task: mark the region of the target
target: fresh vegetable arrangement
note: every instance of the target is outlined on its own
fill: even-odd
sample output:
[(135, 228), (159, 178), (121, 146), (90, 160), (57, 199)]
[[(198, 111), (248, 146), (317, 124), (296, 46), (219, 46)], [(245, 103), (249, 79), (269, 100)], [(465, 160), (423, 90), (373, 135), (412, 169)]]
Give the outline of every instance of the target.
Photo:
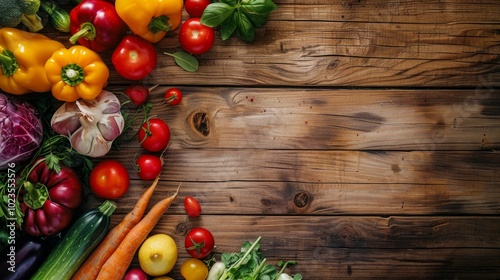
[[(174, 59), (176, 64), (188, 72), (196, 72), (200, 66), (195, 56), (209, 53), (215, 43), (218, 31), (226, 39), (234, 32), (245, 41), (253, 41), (253, 29), (262, 26), (275, 6), (270, 0), (224, 1), (196, 0), (1, 0), (0, 5), (0, 74), (0, 215), (2, 223), (0, 230), (1, 249), (9, 250), (8, 244), (16, 238), (17, 272), (11, 273), (12, 267), (2, 265), (4, 279), (133, 279), (128, 277), (166, 276), (176, 265), (179, 245), (191, 257), (180, 265), (180, 272), (186, 280), (207, 279), (210, 267), (220, 267), (220, 263), (208, 266), (215, 253), (215, 235), (206, 227), (189, 228), (181, 245), (166, 233), (150, 236), (158, 221), (178, 196), (180, 185), (173, 194), (160, 200), (147, 211), (147, 207), (164, 168), (163, 156), (170, 142), (170, 128), (164, 119), (148, 115), (153, 105), (148, 98), (157, 85), (147, 88), (144, 82), (156, 69), (158, 61), (156, 43), (173, 34), (179, 42), (179, 50), (172, 53), (162, 52)], [(134, 137), (125, 140), (134, 142), (145, 151), (130, 163), (137, 168), (137, 176), (142, 181), (152, 181), (135, 206), (119, 223), (110, 229), (110, 217), (119, 206), (118, 200), (128, 192), (131, 178), (123, 161), (102, 158), (123, 140), (124, 134), (132, 128)], [(163, 110), (181, 104), (184, 96), (180, 88), (171, 87), (161, 93)], [(194, 196), (188, 196), (183, 200), (188, 219), (201, 219), (201, 204)], [(121, 95), (106, 88), (112, 70), (130, 82)], [(70, 39), (65, 43), (37, 33), (48, 25)], [(103, 201), (99, 207), (83, 210), (87, 194)], [(142, 118), (142, 123), (131, 125), (138, 117), (126, 112), (130, 105), (137, 109), (136, 114)], [(135, 256), (139, 261), (140, 269), (130, 266)], [(101, 53), (110, 53), (110, 61), (102, 59)], [(223, 15), (224, 20), (215, 21), (214, 17)], [(190, 16), (182, 22), (183, 11)], [(253, 24), (245, 25), (245, 16)], [(157, 245), (167, 250), (157, 250)]]

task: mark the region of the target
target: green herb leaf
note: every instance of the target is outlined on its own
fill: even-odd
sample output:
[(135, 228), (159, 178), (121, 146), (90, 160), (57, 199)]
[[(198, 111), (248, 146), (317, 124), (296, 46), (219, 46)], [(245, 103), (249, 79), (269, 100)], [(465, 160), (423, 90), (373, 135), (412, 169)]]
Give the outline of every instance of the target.
[(164, 54), (174, 57), (176, 63), (182, 68), (186, 71), (191, 72), (196, 72), (198, 69), (199, 63), (197, 59), (193, 56), (183, 51), (179, 51), (172, 54), (165, 52)]
[(239, 23), (237, 29), (237, 33), (238, 37), (247, 42), (251, 42), (254, 40), (255, 34), (254, 27), (251, 22), (249, 18), (243, 12), (239, 12)]
[(239, 21), (239, 13), (235, 12), (227, 19), (227, 20), (222, 23), (221, 28), (221, 36), (222, 40), (227, 40), (234, 32), (237, 29)]
[(236, 8), (235, 6), (220, 2), (210, 4), (206, 7), (200, 20), (201, 24), (211, 27), (215, 27), (220, 25), (235, 12)]
[(255, 27), (262, 27), (268, 19), (270, 13), (277, 8), (277, 7), (272, 0), (250, 0), (247, 2), (241, 2), (241, 8), (248, 17)]
[(262, 27), (267, 21), (269, 14), (269, 13), (267, 14), (247, 14), (245, 15), (249, 18), (253, 25), (257, 28)]
[(247, 15), (248, 14), (268, 14), (277, 8), (276, 4), (271, 0), (247, 0), (249, 1), (245, 1), (241, 2), (241, 7)]
[(232, 6), (236, 6), (240, 0), (219, 0), (219, 2), (225, 3)]

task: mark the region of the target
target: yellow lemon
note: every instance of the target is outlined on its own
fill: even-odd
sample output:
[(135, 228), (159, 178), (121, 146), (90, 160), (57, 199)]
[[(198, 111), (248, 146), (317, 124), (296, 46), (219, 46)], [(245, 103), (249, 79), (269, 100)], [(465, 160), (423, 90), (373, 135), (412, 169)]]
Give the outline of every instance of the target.
[(177, 261), (178, 251), (175, 241), (169, 236), (165, 234), (157, 234), (147, 238), (143, 243), (139, 249), (138, 256), (139, 263), (142, 270), (151, 276), (160, 276), (166, 274), (171, 271)]

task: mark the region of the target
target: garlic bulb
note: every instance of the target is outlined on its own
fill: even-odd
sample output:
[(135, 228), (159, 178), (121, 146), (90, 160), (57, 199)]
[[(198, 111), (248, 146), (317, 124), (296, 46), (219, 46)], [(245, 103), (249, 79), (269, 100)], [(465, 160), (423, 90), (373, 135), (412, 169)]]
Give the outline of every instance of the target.
[(108, 153), (111, 148), (112, 142), (122, 133), (124, 126), (124, 118), (120, 111), (121, 105), (117, 97), (111, 92), (103, 90), (94, 100), (88, 100), (80, 99), (74, 102), (67, 102), (60, 107), (53, 115), (51, 121), (51, 126), (54, 131), (62, 135), (67, 135), (72, 146), (78, 153), (92, 157), (98, 157), (103, 156)]

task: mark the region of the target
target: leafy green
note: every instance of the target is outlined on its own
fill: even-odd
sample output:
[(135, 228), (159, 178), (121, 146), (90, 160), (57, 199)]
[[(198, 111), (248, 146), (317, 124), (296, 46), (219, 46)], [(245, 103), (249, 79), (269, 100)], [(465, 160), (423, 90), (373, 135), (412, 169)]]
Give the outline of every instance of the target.
[(228, 18), (232, 15), (236, 8), (236, 7), (226, 3), (216, 2), (217, 3), (212, 3), (207, 6), (203, 14), (201, 19), (201, 23), (207, 26), (211, 27), (215, 27), (220, 25)]
[(186, 71), (191, 72), (195, 72), (198, 70), (199, 64), (198, 60), (193, 56), (183, 51), (179, 51), (172, 54), (165, 52), (163, 53), (165, 54), (174, 57), (176, 63), (182, 68)]
[[(236, 279), (241, 280), (275, 280), (283, 272), (287, 265), (295, 264), (297, 262), (291, 261), (278, 263), (281, 268), (279, 273), (274, 265), (266, 263), (267, 260), (260, 251), (260, 243), (261, 237), (258, 237), (257, 240), (252, 243), (247, 240), (242, 246), (240, 252), (235, 252), (223, 253), (220, 257), (226, 268), (219, 280), (224, 280), (228, 279), (232, 280)], [(294, 279), (300, 280), (301, 278), (300, 274), (295, 274)]]
[(270, 13), (277, 8), (276, 4), (271, 0), (221, 0), (218, 2), (212, 3), (207, 6), (201, 18), (201, 23), (210, 27), (214, 27), (221, 26), (221, 39), (226, 40), (235, 33), (241, 39), (247, 42), (252, 42), (255, 37), (255, 29), (263, 26), (268, 19)]

